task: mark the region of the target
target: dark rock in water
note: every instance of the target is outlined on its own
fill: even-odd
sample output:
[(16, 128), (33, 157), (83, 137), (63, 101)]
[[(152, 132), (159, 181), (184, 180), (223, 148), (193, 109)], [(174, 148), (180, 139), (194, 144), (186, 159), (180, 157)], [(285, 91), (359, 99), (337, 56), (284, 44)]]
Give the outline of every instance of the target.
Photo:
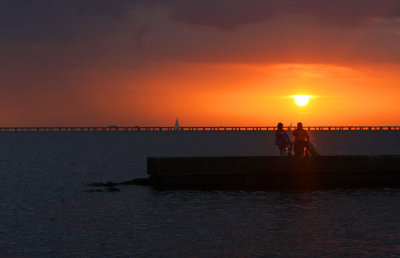
[(110, 181), (105, 184), (103, 185), (106, 187), (113, 187), (119, 184), (120, 183), (114, 183)]
[(105, 184), (101, 182), (94, 182), (96, 183), (86, 184), (86, 186), (102, 186)]
[(126, 181), (119, 184), (128, 185), (149, 185), (150, 183), (150, 182), (149, 178), (137, 178), (129, 181)]
[(118, 185), (149, 185), (150, 183), (150, 182), (149, 178), (137, 178), (132, 180), (121, 182), (112, 182), (110, 181), (106, 183), (101, 182), (97, 182), (90, 184), (86, 184), (86, 186), (105, 187), (110, 187), (112, 188)]
[(126, 181), (119, 183), (122, 185), (133, 185), (135, 180), (135, 179), (127, 181)]
[(103, 190), (104, 189), (88, 190), (84, 190), (83, 192), (93, 193), (94, 192), (118, 192), (121, 190), (118, 188), (112, 187), (108, 187), (110, 188), (107, 188)]
[(83, 192), (93, 193), (94, 192), (104, 192), (106, 191), (99, 189), (95, 189), (97, 190), (84, 190)]
[(86, 186), (90, 186), (103, 187), (113, 187), (119, 184), (120, 183), (114, 183), (110, 181), (106, 183), (100, 182), (96, 182), (91, 184), (87, 184)]
[(118, 192), (121, 190), (119, 188), (111, 187), (107, 189), (107, 191), (112, 192)]

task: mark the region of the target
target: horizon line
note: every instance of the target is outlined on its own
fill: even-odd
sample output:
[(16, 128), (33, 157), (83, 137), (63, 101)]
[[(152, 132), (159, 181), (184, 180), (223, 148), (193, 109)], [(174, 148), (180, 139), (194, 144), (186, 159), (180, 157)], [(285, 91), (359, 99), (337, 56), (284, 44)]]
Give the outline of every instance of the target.
[[(154, 131), (152, 132), (183, 131), (187, 132), (194, 131), (274, 131), (278, 128), (275, 126), (182, 126), (178, 127), (172, 126), (150, 126), (146, 127), (140, 126), (118, 126), (112, 125), (110, 126), (50, 126), (28, 127), (0, 127), (0, 132), (66, 132), (70, 131), (75, 132), (97, 132), (106, 131), (111, 132), (135, 132)], [(374, 126), (303, 126), (303, 128), (312, 131), (393, 131), (400, 131), (400, 126), (385, 126), (378, 125)], [(285, 130), (290, 130), (296, 128), (295, 126), (284, 126)]]

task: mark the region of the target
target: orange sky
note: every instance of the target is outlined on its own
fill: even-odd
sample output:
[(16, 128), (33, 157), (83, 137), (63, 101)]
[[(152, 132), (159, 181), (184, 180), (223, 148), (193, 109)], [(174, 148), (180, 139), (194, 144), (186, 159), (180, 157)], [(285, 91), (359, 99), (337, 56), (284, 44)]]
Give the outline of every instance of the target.
[[(186, 1), (183, 6), (179, 0), (163, 1), (102, 0), (94, 6), (92, 1), (26, 1), (22, 5), (10, 0), (5, 0), (0, 15), (4, 22), (0, 24), (3, 39), (0, 43), (0, 126), (172, 126), (178, 116), (181, 126), (270, 126), (282, 122), (287, 125), (301, 121), (306, 125), (400, 125), (400, 86), (400, 2), (389, 0), (348, 1), (310, 0), (299, 2), (284, 0), (261, 1), (223, 0)], [(308, 106), (298, 107), (290, 96), (299, 94), (312, 95)]]
[[(371, 67), (351, 67), (322, 64), (211, 64), (178, 63), (165, 63), (139, 74), (121, 73), (119, 85), (112, 97), (107, 92), (94, 95), (94, 102), (99, 104), (99, 108), (123, 114), (120, 123), (124, 125), (123, 116), (142, 117), (132, 123), (139, 125), (171, 125), (178, 116), (182, 125), (190, 126), (203, 125), (217, 126), (226, 125), (274, 125), (279, 121), (296, 124), (299, 120), (308, 125), (399, 125), (400, 105), (397, 105), (400, 89), (397, 85), (399, 81), (397, 74), (399, 67), (386, 65)], [(298, 107), (290, 96), (297, 94), (312, 95), (309, 104), (303, 107)], [(146, 90), (136, 91), (135, 84), (143, 85)]]
[[(259, 126), (274, 125), (280, 121), (287, 125), (301, 121), (306, 125), (400, 125), (400, 106), (398, 102), (400, 91), (398, 74), (400, 67), (393, 65), (377, 65), (373, 67), (357, 66), (350, 67), (324, 64), (254, 64), (163, 62), (155, 65), (148, 69), (133, 73), (129, 70), (115, 71), (110, 74), (95, 71), (92, 75), (86, 74), (83, 82), (93, 86), (76, 90), (67, 97), (66, 103), (74, 103), (72, 108), (62, 103), (59, 98), (52, 99), (52, 94), (56, 94), (50, 89), (44, 94), (40, 92), (23, 99), (18, 104), (28, 111), (33, 103), (33, 111), (30, 117), (26, 117), (22, 126), (45, 125), (79, 125), (164, 126), (172, 126), (177, 116), (182, 126)], [(313, 96), (305, 107), (297, 106), (291, 95), (305, 94)], [(21, 123), (10, 118), (16, 113), (2, 111), (3, 122), (9, 117), (13, 124)]]

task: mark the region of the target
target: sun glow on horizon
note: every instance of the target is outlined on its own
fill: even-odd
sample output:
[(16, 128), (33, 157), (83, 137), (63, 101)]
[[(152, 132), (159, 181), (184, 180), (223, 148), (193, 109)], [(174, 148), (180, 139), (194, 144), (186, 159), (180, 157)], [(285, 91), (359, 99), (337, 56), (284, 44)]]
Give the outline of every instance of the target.
[(308, 95), (294, 95), (293, 97), (295, 101), (295, 103), (299, 106), (304, 106), (308, 104), (309, 100), (312, 97)]
[[(386, 121), (392, 125), (399, 124), (400, 106), (395, 104), (400, 93), (398, 85), (400, 78), (396, 78), (397, 65), (390, 74), (388, 68), (373, 70), (332, 65), (306, 64), (264, 64), (176, 63), (172, 62), (174, 69), (166, 69), (164, 65), (156, 65), (150, 70), (137, 75), (121, 72), (115, 80), (121, 80), (119, 90), (112, 93), (106, 92), (96, 95), (96, 108), (102, 109), (98, 119), (114, 121), (117, 113), (121, 122), (113, 122), (121, 124), (126, 123), (125, 117), (135, 117), (135, 125), (170, 125), (172, 120), (175, 121), (177, 115), (187, 125), (200, 126), (251, 125), (273, 125), (278, 121), (302, 121), (306, 125), (318, 125), (323, 124), (346, 125), (382, 124)], [(381, 70), (385, 71), (383, 80), (388, 93), (376, 94), (375, 85), (379, 85), (375, 78)], [(140, 85), (141, 94), (131, 85)], [(103, 80), (96, 83), (112, 84)]]

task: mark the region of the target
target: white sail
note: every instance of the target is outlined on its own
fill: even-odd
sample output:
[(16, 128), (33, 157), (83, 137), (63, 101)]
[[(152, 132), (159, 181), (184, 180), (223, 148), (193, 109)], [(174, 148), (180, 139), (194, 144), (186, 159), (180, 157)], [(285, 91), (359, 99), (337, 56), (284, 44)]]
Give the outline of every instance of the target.
[(178, 118), (177, 118), (175, 123), (174, 130), (175, 131), (179, 131), (179, 125)]

